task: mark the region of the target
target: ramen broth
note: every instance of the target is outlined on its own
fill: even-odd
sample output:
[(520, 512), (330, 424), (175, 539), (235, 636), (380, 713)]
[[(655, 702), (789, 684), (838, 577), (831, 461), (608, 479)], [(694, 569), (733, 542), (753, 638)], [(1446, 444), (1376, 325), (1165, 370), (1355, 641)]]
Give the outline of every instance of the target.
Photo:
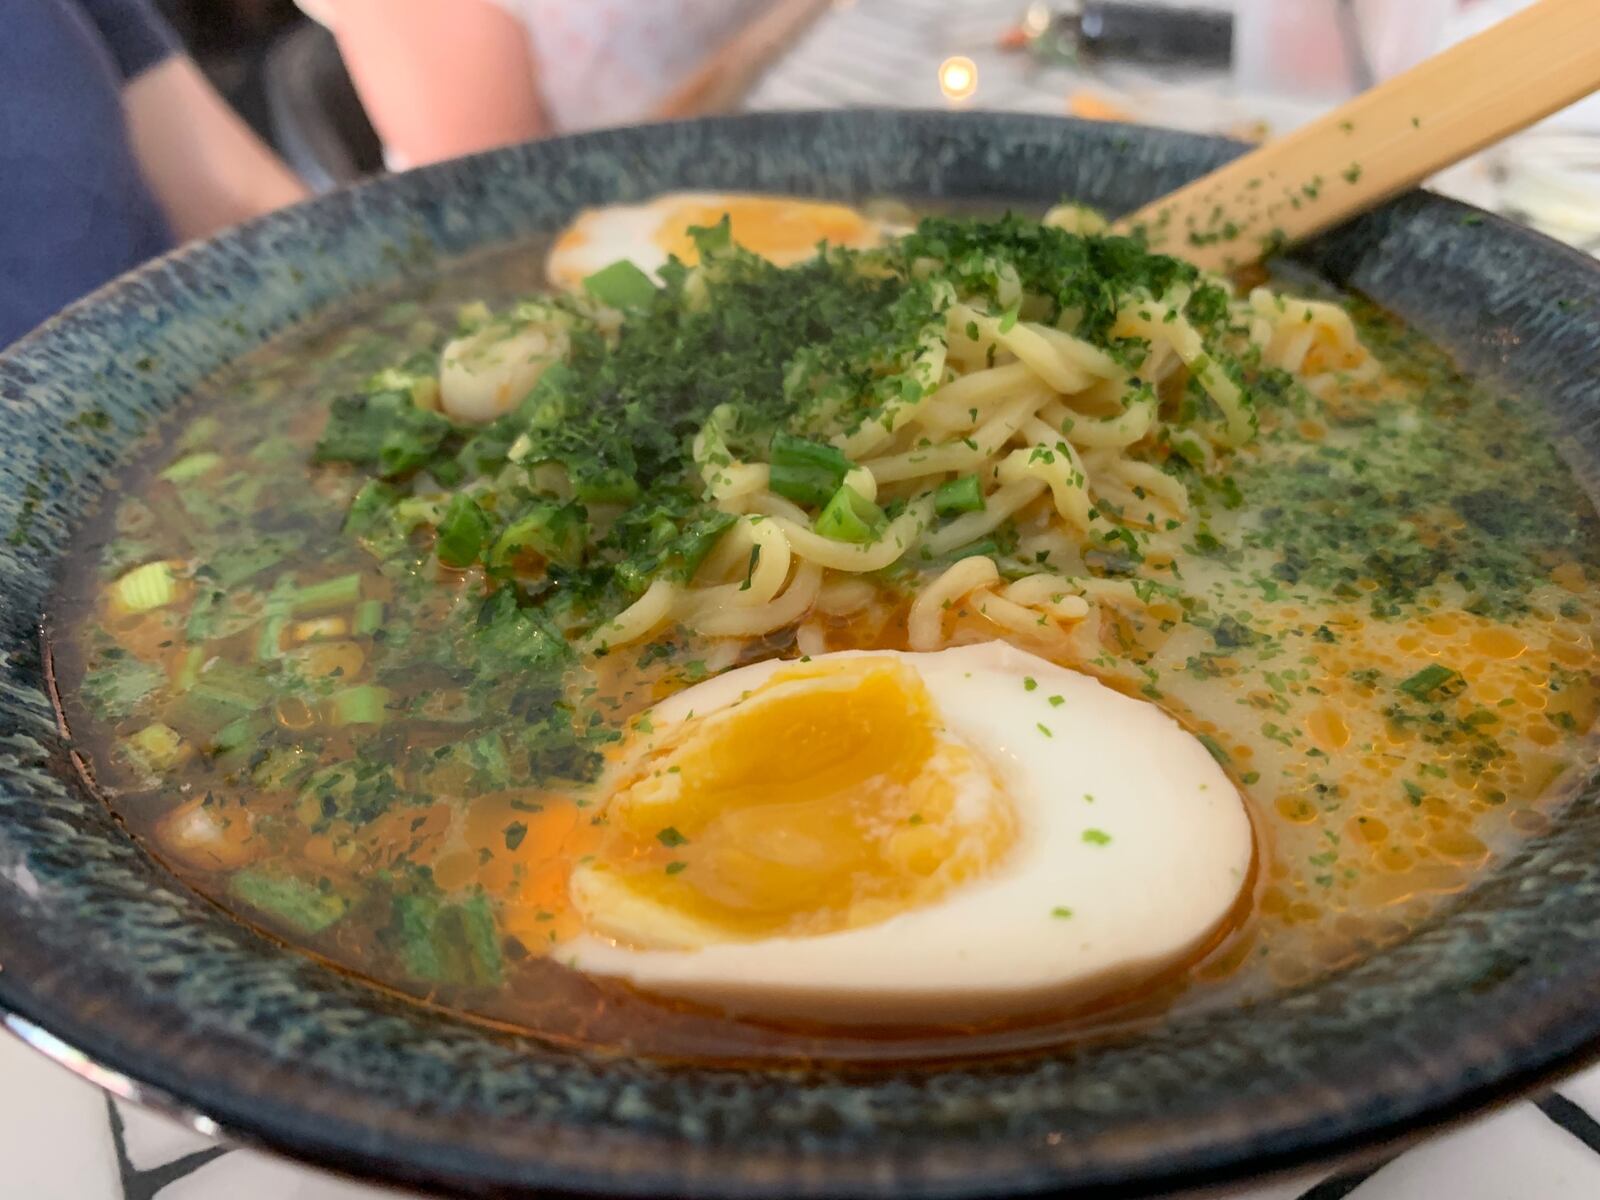
[[(540, 684), (485, 671), (473, 619), (483, 588), (470, 572), (446, 570), (421, 547), (400, 571), (341, 530), (364, 477), (349, 465), (312, 463), (330, 399), (450, 337), (464, 302), (501, 304), (538, 290), (542, 245), (471, 261), (415, 291), (363, 301), (280, 338), (211, 381), (145, 444), (78, 540), (50, 624), (64, 714), (99, 788), (139, 841), (184, 881), (237, 917), (338, 967), (413, 997), (562, 1043), (680, 1059), (932, 1059), (1022, 1051), (1184, 1010), (1261, 998), (1355, 962), (1408, 935), (1485, 870), (1558, 820), (1561, 800), (1593, 758), (1600, 535), (1592, 505), (1524, 405), (1465, 381), (1433, 346), (1363, 301), (1344, 301), (1382, 371), (1308, 396), (1301, 410), (1264, 416), (1259, 439), (1199, 488), (1170, 577), (1186, 603), (1116, 608), (1095, 653), (1064, 662), (1164, 708), (1207, 744), (1245, 796), (1256, 831), (1258, 866), (1236, 912), (1197, 959), (1132, 994), (992, 1025), (865, 1030), (730, 1018), (708, 1008), (667, 1002), (568, 969), (558, 947), (572, 933), (564, 867), (597, 838), (595, 798), (573, 784), (651, 702), (739, 663), (800, 654), (793, 627), (739, 643), (672, 629), (598, 659), (576, 703)], [(852, 615), (816, 618), (829, 648), (906, 648), (906, 601), (890, 593)], [(116, 603), (114, 585), (143, 564), (173, 562), (170, 601), (144, 609)], [(950, 640), (1003, 638), (1048, 657), (1060, 650), (955, 604)]]

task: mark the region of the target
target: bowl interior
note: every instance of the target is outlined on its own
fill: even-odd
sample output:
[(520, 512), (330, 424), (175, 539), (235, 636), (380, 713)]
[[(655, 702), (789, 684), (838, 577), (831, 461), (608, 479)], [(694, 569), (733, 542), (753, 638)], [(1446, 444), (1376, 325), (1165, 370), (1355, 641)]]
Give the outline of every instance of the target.
[[(946, 1195), (1108, 1186), (1128, 1193), (1210, 1181), (1344, 1151), (1462, 1113), (1573, 1062), (1600, 1040), (1600, 782), (1591, 779), (1558, 823), (1405, 943), (1254, 1009), (1175, 1017), (1158, 1035), (1079, 1046), (1009, 1065), (886, 1071), (867, 1078), (663, 1067), (559, 1051), (427, 1010), (338, 976), (227, 919), (149, 860), (80, 781), (53, 714), (39, 628), (66, 543), (136, 438), (214, 370), (345, 297), (435, 272), (444, 260), (555, 229), (581, 206), (683, 188), (755, 189), (821, 195), (1048, 203), (1064, 197), (1125, 211), (1238, 152), (1230, 143), (1157, 131), (1018, 116), (854, 113), (753, 117), (588, 135), (495, 152), (341, 192), (179, 252), (109, 286), (0, 355), (0, 400), (11, 426), (0, 457), (0, 1009), (139, 1085), (263, 1145), (355, 1172), (469, 1192)], [(1335, 282), (1363, 292), (1442, 343), (1467, 370), (1540, 401), (1581, 479), (1600, 479), (1600, 267), (1544, 239), (1438, 198), (1415, 193), (1307, 248), (1306, 262)]]

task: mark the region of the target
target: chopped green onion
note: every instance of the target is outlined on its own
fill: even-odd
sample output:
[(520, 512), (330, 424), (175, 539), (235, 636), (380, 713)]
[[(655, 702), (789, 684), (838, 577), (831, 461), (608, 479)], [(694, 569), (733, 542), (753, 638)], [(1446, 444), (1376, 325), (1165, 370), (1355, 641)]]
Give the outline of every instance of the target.
[(514, 413), (514, 423), (517, 428), (529, 431), (540, 431), (553, 429), (559, 426), (566, 415), (568, 394), (574, 386), (576, 377), (573, 369), (558, 360), (549, 365), (541, 374), (531, 390), (523, 397)]
[(232, 896), (257, 909), (275, 916), (308, 935), (321, 932), (342, 918), (348, 909), (348, 902), (337, 893), (323, 891), (312, 884), (290, 876), (279, 875), (256, 869), (247, 869), (236, 874), (229, 880), (229, 891)]
[(410, 371), (398, 368), (385, 368), (376, 373), (366, 381), (365, 389), (370, 395), (388, 391), (404, 393), (417, 408), (434, 409), (438, 407), (439, 386), (436, 375)]
[(1215, 738), (1208, 734), (1200, 733), (1195, 736), (1205, 747), (1215, 760), (1222, 764), (1228, 764), (1231, 760), (1231, 756)]
[(504, 566), (520, 553), (530, 551), (547, 560), (568, 566), (578, 565), (582, 560), (589, 533), (584, 507), (576, 504), (560, 505), (546, 502), (538, 504), (513, 520), (496, 541), (488, 558), (493, 566)]
[(772, 491), (796, 503), (804, 505), (819, 505), (827, 503), (836, 493), (852, 466), (849, 459), (835, 447), (779, 431), (772, 439), (770, 451), (770, 487)]
[(880, 535), (887, 520), (881, 508), (861, 496), (848, 485), (841, 485), (817, 519), (815, 529), (818, 534), (835, 540), (859, 544), (872, 542)]
[(204, 648), (200, 646), (193, 646), (187, 651), (174, 683), (174, 690), (178, 692), (186, 691), (194, 685), (206, 656)]
[(171, 603), (176, 597), (176, 584), (171, 565), (164, 560), (145, 564), (126, 573), (114, 585), (116, 597), (123, 608), (130, 612), (144, 612), (163, 607)]
[(272, 698), (273, 687), (252, 669), (214, 657), (205, 663), (196, 680), (167, 711), (167, 721), (206, 742), (223, 728), (242, 717), (263, 710)]
[(449, 904), (429, 895), (403, 894), (394, 898), (391, 932), (398, 939), (402, 961), (409, 973), (424, 980), (447, 981), (470, 986), (492, 986), (501, 982), (503, 966), (494, 920), (486, 898), (480, 894), (461, 904)]
[(293, 589), (288, 598), (289, 611), (294, 615), (300, 616), (344, 608), (355, 603), (360, 597), (362, 580), (359, 573), (354, 572)]
[(385, 710), (391, 696), (387, 689), (374, 685), (361, 685), (340, 691), (331, 698), (331, 712), (333, 724), (337, 726), (366, 725), (381, 725), (385, 719)]
[(1441, 664), (1431, 664), (1400, 683), (1399, 689), (1418, 699), (1426, 699), (1432, 693), (1449, 684), (1459, 677), (1456, 671)]
[(264, 724), (260, 718), (253, 716), (244, 716), (224, 726), (212, 737), (209, 749), (216, 754), (221, 754), (242, 748), (258, 739), (264, 730)]
[(706, 259), (713, 257), (718, 253), (730, 249), (733, 244), (731, 228), (731, 213), (724, 212), (716, 224), (711, 226), (690, 226), (687, 231), (692, 239), (701, 258)]
[(943, 555), (924, 559), (928, 562), (950, 564), (971, 557), (997, 557), (1003, 550), (996, 538), (986, 536), (952, 550)]
[(180, 760), (184, 744), (176, 730), (164, 723), (156, 722), (130, 735), (126, 743), (129, 754), (150, 771), (164, 771), (176, 765)]
[(402, 495), (395, 487), (378, 480), (369, 480), (356, 495), (347, 513), (343, 528), (345, 533), (364, 539), (388, 533), (393, 529), (394, 507)]
[(493, 312), (487, 303), (481, 300), (475, 300), (460, 305), (456, 310), (455, 315), (458, 333), (469, 333), (493, 319)]
[(631, 261), (621, 259), (583, 279), (584, 290), (602, 303), (617, 309), (629, 309), (646, 307), (658, 290), (649, 276)]
[(587, 469), (571, 471), (574, 496), (583, 503), (620, 504), (630, 503), (639, 496), (639, 483), (629, 474), (617, 468), (597, 468), (590, 464)]
[(355, 635), (369, 635), (377, 631), (383, 625), (384, 609), (383, 603), (378, 600), (365, 600), (357, 604), (354, 611), (351, 628)]
[(282, 615), (271, 615), (263, 622), (256, 646), (255, 657), (259, 662), (280, 657), (282, 653), (282, 637), (290, 619)]
[(984, 510), (985, 502), (977, 477), (973, 474), (942, 483), (936, 490), (934, 496), (936, 513), (946, 516)]
[(266, 704), (273, 694), (273, 685), (261, 677), (256, 669), (217, 659), (207, 664), (199, 675), (196, 690), (217, 701), (247, 710), (256, 709)]
[(219, 453), (206, 451), (189, 455), (177, 460), (160, 473), (158, 478), (169, 482), (178, 483), (194, 479), (203, 475), (224, 461)]
[(439, 561), (446, 566), (454, 568), (466, 568), (476, 562), (491, 532), (491, 522), (487, 515), (469, 495), (456, 494), (438, 524), (436, 550)]

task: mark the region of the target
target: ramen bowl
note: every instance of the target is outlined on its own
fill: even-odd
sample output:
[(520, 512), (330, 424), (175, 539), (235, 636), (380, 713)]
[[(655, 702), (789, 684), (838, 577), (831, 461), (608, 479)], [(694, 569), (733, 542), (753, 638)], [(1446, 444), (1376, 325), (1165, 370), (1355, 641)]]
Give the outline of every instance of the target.
[[(1113, 212), (1126, 211), (1238, 153), (1236, 144), (1154, 130), (1017, 116), (857, 113), (760, 116), (603, 133), (518, 147), (392, 177), (282, 212), (155, 262), (101, 290), (0, 355), (0, 392), (9, 430), (0, 458), (0, 856), (0, 1017), (13, 1031), (94, 1081), (242, 1141), (363, 1177), (469, 1195), (947, 1196), (1040, 1193), (1143, 1194), (1222, 1182), (1362, 1152), (1464, 1116), (1580, 1064), (1600, 1043), (1600, 778), (1585, 780), (1555, 821), (1395, 946), (1252, 1005), (1176, 1013), (1153, 1026), (999, 1060), (859, 1069), (676, 1065), (565, 1048), (409, 1000), (341, 974), (231, 919), (150, 858), (86, 784), (83, 754), (58, 723), (48, 642), (52, 593), (68, 543), (141, 434), (207, 378), (283, 331), (363, 293), (430, 277), (453, 259), (556, 230), (582, 207), (684, 189), (745, 189), (828, 197), (897, 196), (918, 204), (1049, 204), (1064, 196)], [(1305, 248), (1302, 265), (1398, 314), (1489, 385), (1539, 400), (1566, 459), (1586, 485), (1600, 476), (1600, 267), (1542, 237), (1432, 195), (1411, 194)]]

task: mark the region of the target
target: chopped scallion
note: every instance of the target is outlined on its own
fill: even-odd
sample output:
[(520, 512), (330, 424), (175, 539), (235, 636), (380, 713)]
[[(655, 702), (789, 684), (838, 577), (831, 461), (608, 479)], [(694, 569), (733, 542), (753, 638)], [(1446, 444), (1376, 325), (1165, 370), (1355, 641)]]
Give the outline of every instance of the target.
[(156, 722), (132, 734), (127, 738), (126, 745), (130, 755), (149, 771), (165, 771), (178, 764), (182, 756), (184, 744), (178, 732), (170, 726), (160, 722)]
[(514, 519), (496, 541), (489, 555), (490, 564), (497, 567), (508, 565), (518, 556), (530, 552), (549, 561), (566, 566), (575, 566), (581, 563), (589, 535), (585, 509), (580, 505), (541, 502)]
[(386, 689), (375, 685), (361, 685), (340, 691), (331, 698), (330, 706), (333, 723), (337, 726), (364, 725), (378, 725), (384, 722), (391, 693)]
[(254, 716), (243, 716), (224, 726), (214, 734), (208, 747), (213, 753), (222, 754), (242, 748), (259, 738), (264, 728), (262, 720)]
[(256, 647), (255, 655), (258, 660), (265, 660), (279, 657), (282, 652), (282, 639), (288, 623), (288, 617), (280, 615), (270, 615), (262, 624)]
[(463, 569), (477, 561), (491, 532), (490, 518), (471, 497), (464, 494), (457, 494), (452, 499), (437, 527), (436, 553), (440, 562), (447, 567)]
[(257, 909), (272, 914), (306, 934), (319, 933), (341, 919), (348, 909), (348, 900), (333, 891), (325, 892), (312, 884), (293, 877), (256, 869), (247, 869), (232, 876), (228, 885), (230, 894)]
[(770, 489), (799, 505), (824, 505), (836, 494), (851, 466), (849, 459), (833, 446), (781, 432), (773, 436), (770, 452)]
[(204, 647), (194, 646), (188, 649), (174, 682), (174, 690), (178, 692), (186, 691), (194, 685), (206, 656)]
[(629, 260), (621, 259), (583, 279), (584, 290), (602, 303), (617, 309), (641, 308), (647, 305), (657, 292), (656, 286), (647, 274)]
[(178, 483), (194, 479), (203, 475), (224, 461), (219, 453), (206, 451), (188, 455), (177, 460), (159, 474), (158, 478), (173, 483)]
[(124, 610), (135, 613), (150, 611), (170, 604), (176, 597), (176, 584), (171, 565), (163, 560), (145, 564), (126, 573), (114, 585), (115, 597)]
[(295, 589), (288, 595), (289, 612), (298, 616), (348, 607), (359, 600), (362, 582), (360, 574), (353, 572)]
[(1433, 693), (1449, 684), (1459, 677), (1457, 672), (1452, 669), (1436, 663), (1423, 668), (1399, 684), (1399, 689), (1418, 699), (1426, 699)]
[(973, 474), (942, 483), (934, 492), (935, 511), (943, 517), (984, 510), (985, 502), (977, 477)]
[(815, 529), (819, 535), (835, 540), (859, 544), (875, 541), (880, 535), (887, 521), (882, 509), (864, 498), (848, 485), (841, 485), (816, 520)]
[(378, 600), (365, 600), (356, 605), (351, 626), (352, 633), (359, 636), (373, 634), (383, 625), (384, 609), (383, 603)]

